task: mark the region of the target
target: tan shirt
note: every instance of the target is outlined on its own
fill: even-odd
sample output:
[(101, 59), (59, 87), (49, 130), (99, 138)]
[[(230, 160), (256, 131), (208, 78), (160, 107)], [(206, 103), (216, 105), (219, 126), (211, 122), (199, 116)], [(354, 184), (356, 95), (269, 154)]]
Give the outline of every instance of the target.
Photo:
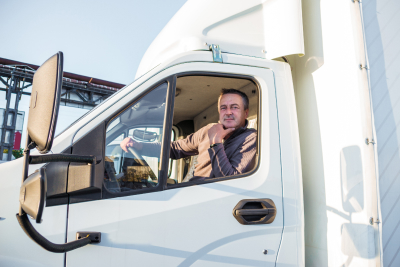
[[(248, 122), (246, 119), (246, 126), (235, 130), (229, 138), (222, 143), (210, 149), (210, 144), (208, 136), (208, 130), (215, 124), (209, 124), (192, 134), (183, 139), (177, 141), (171, 142), (170, 159), (178, 159), (190, 156), (198, 155), (198, 164), (196, 164), (194, 174), (190, 181), (229, 176), (245, 173), (253, 169), (255, 162), (255, 157), (257, 149), (257, 130), (247, 128)], [(158, 156), (160, 151), (160, 143), (143, 143), (142, 155), (151, 156)]]

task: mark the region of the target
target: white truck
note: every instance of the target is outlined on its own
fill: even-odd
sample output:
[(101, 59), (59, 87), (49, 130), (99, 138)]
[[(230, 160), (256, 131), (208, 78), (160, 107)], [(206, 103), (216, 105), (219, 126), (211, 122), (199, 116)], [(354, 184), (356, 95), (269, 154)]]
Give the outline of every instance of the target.
[[(399, 90), (394, 89), (400, 71), (395, 66), (399, 49), (399, 1), (370, 0), (362, 7), (361, 1), (343, 0), (334, 1), (300, 0), (197, 1), (189, 0), (165, 27), (149, 48), (142, 60), (135, 80), (88, 113), (55, 138), (53, 137), (62, 78), (62, 52), (51, 58), (37, 71), (33, 85), (28, 126), (28, 135), (24, 158), (0, 165), (0, 266), (272, 266), (400, 266), (399, 193)], [(170, 141), (184, 138), (206, 125), (218, 121), (217, 98), (222, 88), (232, 88), (245, 92), (250, 100), (249, 127), (257, 130), (258, 141), (255, 168), (248, 173), (187, 183), (197, 162), (196, 156), (175, 160), (169, 160)], [(136, 148), (125, 153), (118, 144), (128, 136), (140, 142), (161, 144), (158, 155), (144, 156)]]

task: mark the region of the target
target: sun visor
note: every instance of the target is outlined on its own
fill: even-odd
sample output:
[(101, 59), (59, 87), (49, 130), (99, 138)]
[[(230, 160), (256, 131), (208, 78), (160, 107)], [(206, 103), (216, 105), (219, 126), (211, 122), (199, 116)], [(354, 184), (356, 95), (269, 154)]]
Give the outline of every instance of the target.
[(203, 50), (209, 50), (208, 44), (218, 44), (223, 53), (232, 53), (268, 59), (272, 59), (292, 54), (304, 55), (304, 43), (302, 17), (301, 0), (268, 0), (264, 1), (256, 0), (222, 0), (216, 1), (204, 0), (200, 1), (189, 0), (175, 15), (163, 29), (150, 46), (143, 57), (136, 75), (138, 77), (165, 60), (179, 54), (190, 51)]

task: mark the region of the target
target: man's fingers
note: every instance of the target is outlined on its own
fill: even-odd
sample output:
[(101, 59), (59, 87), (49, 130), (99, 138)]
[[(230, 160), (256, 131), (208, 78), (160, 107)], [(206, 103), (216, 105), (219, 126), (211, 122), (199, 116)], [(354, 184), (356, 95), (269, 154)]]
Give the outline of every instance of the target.
[(234, 128), (228, 128), (224, 129), (223, 125), (219, 123), (214, 125), (209, 129), (208, 134), (208, 136), (210, 140), (210, 144), (219, 143), (221, 143), (224, 138), (236, 129)]
[(129, 138), (125, 138), (120, 144), (120, 147), (126, 152), (128, 152), (127, 147), (133, 146), (133, 144), (132, 140), (128, 137)]
[(226, 130), (222, 130), (222, 138), (224, 138), (229, 134), (235, 130), (235, 128), (227, 128)]
[(226, 128), (228, 129), (224, 130), (227, 134), (234, 131), (236, 129), (234, 128)]
[(123, 141), (120, 143), (120, 147), (126, 152), (127, 152), (126, 145), (125, 141)]
[(124, 142), (122, 142), (120, 146), (121, 146), (122, 149), (126, 152), (128, 152), (127, 147), (128, 147), (128, 143)]

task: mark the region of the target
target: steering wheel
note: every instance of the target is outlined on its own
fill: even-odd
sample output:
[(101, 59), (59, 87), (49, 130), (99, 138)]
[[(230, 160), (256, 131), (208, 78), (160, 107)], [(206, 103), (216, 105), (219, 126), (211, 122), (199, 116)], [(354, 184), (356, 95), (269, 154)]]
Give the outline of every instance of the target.
[(135, 148), (131, 147), (127, 147), (128, 151), (135, 157), (135, 161), (136, 161), (142, 166), (149, 166), (145, 160), (144, 160), (142, 156)]
[(143, 158), (142, 156), (135, 148), (131, 147), (127, 147), (128, 151), (136, 158), (134, 160), (140, 164), (142, 166), (147, 166), (149, 170), (149, 174), (152, 180), (158, 179), (154, 173), (151, 168)]

